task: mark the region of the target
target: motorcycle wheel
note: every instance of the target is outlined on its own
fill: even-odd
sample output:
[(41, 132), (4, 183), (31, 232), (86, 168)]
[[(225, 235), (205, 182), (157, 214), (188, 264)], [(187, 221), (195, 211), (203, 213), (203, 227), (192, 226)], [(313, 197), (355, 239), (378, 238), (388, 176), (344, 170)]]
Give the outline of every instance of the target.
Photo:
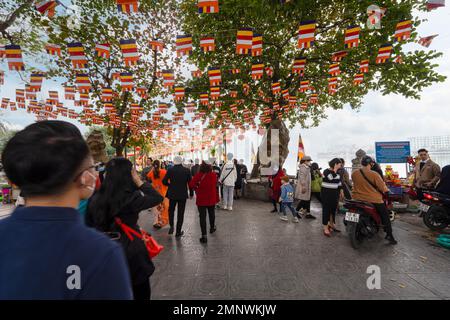
[(423, 221), (426, 226), (430, 229), (434, 231), (440, 231), (445, 229), (448, 225), (447, 221), (442, 221), (447, 214), (446, 209), (441, 206), (437, 206), (433, 205), (435, 206), (431, 206), (427, 212), (423, 214)]
[(350, 238), (351, 246), (355, 249), (359, 249), (362, 243), (363, 237), (365, 237), (361, 234), (360, 230), (360, 226), (358, 223), (350, 222), (352, 223), (348, 223), (347, 226), (348, 234)]

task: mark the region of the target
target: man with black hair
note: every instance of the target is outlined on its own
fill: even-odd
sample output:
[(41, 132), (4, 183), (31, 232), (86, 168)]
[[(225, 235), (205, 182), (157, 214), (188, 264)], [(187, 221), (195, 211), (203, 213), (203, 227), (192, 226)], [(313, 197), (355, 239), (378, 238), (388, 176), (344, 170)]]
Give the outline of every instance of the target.
[(95, 166), (87, 145), (78, 129), (70, 123), (61, 121), (42, 121), (30, 125), (10, 139), (2, 153), (2, 161), (7, 178), (20, 188), (25, 199), (25, 207), (15, 209), (11, 216), (0, 221), (0, 300), (7, 299), (132, 299), (131, 283), (127, 264), (122, 248), (105, 235), (85, 226), (77, 209), (80, 200), (89, 198), (94, 191), (97, 178)]
[(390, 244), (396, 245), (397, 243), (393, 235), (391, 223), (388, 210), (385, 204), (383, 197), (385, 193), (390, 191), (383, 180), (377, 172), (372, 170), (375, 162), (370, 156), (364, 156), (361, 161), (362, 169), (352, 172), (353, 190), (352, 195), (353, 199), (368, 202), (374, 205), (374, 206), (381, 218), (386, 234), (386, 238)]
[(439, 180), (441, 171), (439, 165), (432, 161), (429, 156), (428, 151), (423, 148), (417, 151), (420, 158), (420, 162), (416, 164), (415, 170), (414, 181), (414, 186), (416, 187), (419, 200), (423, 198), (423, 189), (434, 189), (436, 185)]

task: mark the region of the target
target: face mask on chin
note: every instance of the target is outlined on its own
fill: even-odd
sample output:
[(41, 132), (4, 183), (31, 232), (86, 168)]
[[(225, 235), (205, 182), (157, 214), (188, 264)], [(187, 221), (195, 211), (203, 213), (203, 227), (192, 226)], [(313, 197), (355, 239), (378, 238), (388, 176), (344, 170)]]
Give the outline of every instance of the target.
[(83, 189), (86, 189), (90, 191), (89, 194), (83, 194), (82, 197), (82, 201), (91, 197), (95, 190), (96, 185), (96, 181), (97, 177), (95, 175), (88, 171), (85, 172), (92, 178), (93, 182), (91, 185), (87, 185), (86, 186), (84, 176), (82, 180), (82, 185)]

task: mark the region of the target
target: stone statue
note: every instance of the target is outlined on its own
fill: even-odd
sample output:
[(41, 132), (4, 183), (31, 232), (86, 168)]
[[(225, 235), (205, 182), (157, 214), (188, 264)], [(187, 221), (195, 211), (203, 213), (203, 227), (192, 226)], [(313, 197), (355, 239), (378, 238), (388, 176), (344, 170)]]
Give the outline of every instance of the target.
[(98, 131), (99, 130), (95, 130), (88, 136), (86, 141), (90, 150), (90, 151), (95, 163), (101, 162), (105, 163), (109, 161), (106, 151), (106, 145), (102, 132)]
[(364, 150), (360, 149), (355, 153), (356, 157), (356, 158), (352, 160), (352, 172), (361, 168), (361, 162), (362, 158), (366, 155), (366, 152)]

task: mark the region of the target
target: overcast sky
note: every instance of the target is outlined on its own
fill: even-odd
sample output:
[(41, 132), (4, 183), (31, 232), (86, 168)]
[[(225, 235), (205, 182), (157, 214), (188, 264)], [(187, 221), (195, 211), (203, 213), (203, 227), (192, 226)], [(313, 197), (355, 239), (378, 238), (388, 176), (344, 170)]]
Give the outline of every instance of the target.
[[(407, 99), (398, 95), (383, 96), (377, 92), (373, 92), (366, 96), (363, 106), (359, 111), (352, 110), (348, 107), (335, 111), (331, 110), (327, 111), (328, 119), (323, 121), (318, 128), (307, 129), (295, 128), (291, 131), (290, 154), (285, 165), (290, 173), (294, 173), (297, 154), (298, 136), (301, 131), (306, 153), (310, 155), (324, 167), (328, 159), (317, 157), (322, 153), (343, 157), (350, 161), (353, 154), (359, 147), (366, 149), (374, 148), (375, 141), (403, 141), (410, 137), (438, 135), (450, 135), (450, 92), (449, 88), (450, 80), (446, 82), (434, 85), (423, 92), (421, 100)], [(439, 35), (433, 42), (428, 50), (434, 49), (444, 53), (443, 57), (436, 61), (440, 65), (437, 71), (450, 78), (450, 22), (450, 3), (447, 7), (420, 14), (420, 18), (427, 18), (428, 22), (422, 23), (418, 30), (420, 36)], [(1, 111), (0, 120), (8, 122), (16, 126), (24, 126), (34, 121), (34, 117), (23, 112)], [(0, 88), (0, 97), (8, 97), (14, 100), (16, 87), (24, 87), (18, 76), (7, 72), (6, 77), (6, 84)], [(43, 91), (59, 89), (61, 98), (63, 93), (62, 88), (50, 80), (44, 80)], [(423, 49), (418, 44), (411, 44), (403, 49), (408, 50)], [(246, 148), (236, 148), (238, 158), (244, 157)], [(0, 66), (1, 70), (7, 70), (6, 59)], [(252, 135), (255, 145), (257, 139)], [(348, 155), (342, 154), (344, 150)], [(82, 131), (86, 129), (81, 126)], [(245, 157), (248, 163), (249, 158)]]

